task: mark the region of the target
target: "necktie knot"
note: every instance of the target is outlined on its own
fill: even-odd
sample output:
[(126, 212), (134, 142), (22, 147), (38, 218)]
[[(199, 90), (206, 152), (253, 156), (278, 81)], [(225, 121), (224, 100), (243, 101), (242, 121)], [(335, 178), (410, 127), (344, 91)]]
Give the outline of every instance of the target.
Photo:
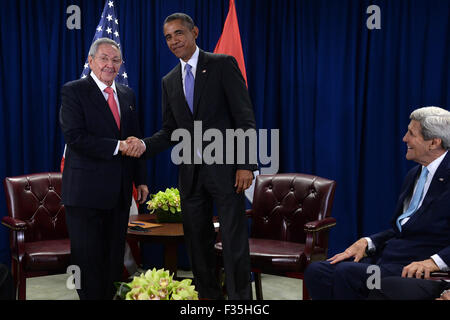
[(186, 72), (188, 73), (192, 72), (191, 71), (192, 66), (188, 64), (186, 64), (185, 67)]
[(421, 178), (425, 178), (425, 180), (427, 176), (429, 171), (428, 171), (427, 167), (425, 167), (422, 169), (421, 176), (419, 179)]
[(104, 90), (104, 92), (109, 93), (107, 94), (112, 94), (113, 93), (113, 89), (110, 87), (106, 87)]

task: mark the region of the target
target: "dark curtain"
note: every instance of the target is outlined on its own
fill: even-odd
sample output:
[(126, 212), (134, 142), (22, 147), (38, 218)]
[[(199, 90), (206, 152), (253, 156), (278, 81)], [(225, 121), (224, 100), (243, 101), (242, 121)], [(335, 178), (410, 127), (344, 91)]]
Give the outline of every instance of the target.
[[(411, 111), (419, 106), (436, 105), (448, 109), (450, 104), (449, 44), (450, 34), (449, 16), (450, 4), (448, 0), (399, 0), (395, 1), (333, 0), (235, 0), (247, 69), (249, 91), (253, 102), (258, 128), (280, 129), (280, 172), (299, 172), (315, 174), (338, 181), (333, 211), (338, 223), (330, 235), (330, 254), (343, 250), (359, 237), (388, 228), (403, 177), (412, 164), (405, 160), (406, 147), (402, 141)], [(63, 83), (79, 78), (104, 4), (104, 0), (4, 0), (0, 13), (0, 178), (28, 173), (58, 170), (64, 144), (58, 122), (59, 91)], [(143, 131), (147, 137), (161, 127), (160, 80), (178, 61), (167, 48), (162, 35), (162, 25), (165, 17), (174, 12), (185, 12), (192, 16), (200, 30), (198, 46), (211, 52), (218, 41), (228, 9), (228, 0), (114, 0), (119, 21), (121, 41), (130, 85), (136, 92)], [(170, 150), (148, 162), (148, 183), (151, 192), (177, 184), (177, 170), (170, 160)], [(81, 30), (70, 30), (66, 28), (67, 7), (73, 4), (81, 8)], [(366, 27), (367, 7), (374, 4), (381, 8), (381, 30), (370, 30)], [(0, 261), (8, 261), (8, 240), (6, 227), (0, 226)], [(3, 189), (0, 195), (0, 217), (7, 213)]]

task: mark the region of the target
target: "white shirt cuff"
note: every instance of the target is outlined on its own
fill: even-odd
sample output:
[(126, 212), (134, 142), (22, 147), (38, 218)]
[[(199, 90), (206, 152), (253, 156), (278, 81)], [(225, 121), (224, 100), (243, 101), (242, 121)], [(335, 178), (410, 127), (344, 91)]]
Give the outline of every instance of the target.
[(375, 245), (374, 245), (372, 240), (368, 237), (364, 237), (364, 239), (366, 239), (368, 243), (367, 251), (372, 252), (376, 250), (376, 249)]
[(450, 269), (448, 265), (441, 259), (439, 255), (435, 254), (436, 255), (431, 256), (431, 258), (436, 264), (439, 267), (440, 271), (450, 271)]
[(113, 155), (117, 155), (119, 151), (120, 143), (120, 141), (118, 141), (116, 148), (113, 154)]

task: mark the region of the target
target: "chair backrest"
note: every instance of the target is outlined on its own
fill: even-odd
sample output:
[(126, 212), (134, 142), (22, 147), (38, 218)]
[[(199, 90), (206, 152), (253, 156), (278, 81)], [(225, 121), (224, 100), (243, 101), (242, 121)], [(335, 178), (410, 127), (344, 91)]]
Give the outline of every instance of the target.
[(61, 187), (62, 177), (61, 173), (38, 173), (13, 177), (8, 177), (4, 179), (4, 185), (9, 216), (13, 218), (22, 220), (27, 224), (27, 228), (25, 232), (25, 241), (28, 242), (68, 238), (68, 235), (65, 218), (65, 210), (61, 200)]
[(263, 175), (257, 176), (256, 181), (252, 209), (253, 213), (251, 237), (304, 243), (306, 238), (304, 227), (305, 223), (312, 221), (323, 219), (330, 216), (337, 182), (316, 176), (306, 174), (290, 173), (285, 174)]

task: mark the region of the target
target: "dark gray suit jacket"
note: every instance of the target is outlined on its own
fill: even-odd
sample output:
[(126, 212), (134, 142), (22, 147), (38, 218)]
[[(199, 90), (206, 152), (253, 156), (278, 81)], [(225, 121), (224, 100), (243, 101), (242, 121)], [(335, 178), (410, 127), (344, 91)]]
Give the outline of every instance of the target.
[(124, 205), (131, 204), (132, 188), (133, 181), (137, 185), (146, 184), (146, 165), (144, 160), (127, 157), (120, 154), (113, 156), (118, 140), (123, 140), (130, 136), (141, 137), (135, 102), (135, 95), (131, 89), (116, 82), (116, 86), (121, 112), (121, 127), (119, 131), (107, 102), (92, 77), (88, 77), (70, 82), (64, 85), (61, 90), (60, 124), (67, 146), (62, 182), (62, 202), (67, 206), (84, 207), (100, 209), (113, 209), (121, 198)]
[[(150, 157), (177, 143), (171, 141), (172, 132), (176, 129), (181, 128), (188, 130), (191, 135), (191, 164), (181, 164), (179, 170), (179, 186), (182, 196), (189, 195), (194, 177), (194, 169), (193, 158), (196, 153), (194, 149), (194, 121), (202, 121), (203, 132), (209, 129), (218, 129), (223, 135), (225, 144), (226, 129), (255, 129), (255, 120), (252, 106), (246, 85), (236, 61), (233, 57), (225, 55), (208, 53), (200, 50), (195, 79), (194, 100), (194, 110), (192, 114), (186, 101), (183, 89), (181, 67), (180, 63), (162, 79), (162, 128), (151, 137), (144, 139), (147, 148), (145, 156)], [(205, 166), (216, 183), (226, 192), (234, 191), (235, 173), (237, 169), (257, 170), (257, 164), (249, 163), (248, 153), (250, 152), (247, 145), (246, 151), (247, 159), (245, 163), (238, 165), (236, 160), (233, 164), (213, 164)], [(204, 147), (211, 142), (204, 142)], [(223, 148), (224, 160), (226, 152)]]

